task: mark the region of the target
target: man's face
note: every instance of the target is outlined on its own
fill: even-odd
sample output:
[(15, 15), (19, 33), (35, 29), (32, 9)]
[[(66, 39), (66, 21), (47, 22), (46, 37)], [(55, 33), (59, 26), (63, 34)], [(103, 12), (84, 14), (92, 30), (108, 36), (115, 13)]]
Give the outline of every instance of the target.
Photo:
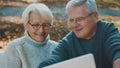
[[(50, 27), (50, 21), (48, 21), (41, 16), (40, 13), (36, 12), (38, 11), (33, 11), (30, 15), (30, 17), (28, 22), (25, 26), (25, 27), (27, 30), (29, 34), (32, 39), (38, 42), (44, 42), (49, 33)], [(42, 26), (41, 27), (41, 25), (42, 25)], [(44, 25), (44, 26), (43, 27), (43, 25)], [(47, 28), (47, 29), (46, 30), (46, 28)]]
[(91, 13), (86, 9), (85, 5), (80, 5), (82, 6), (74, 6), (69, 9), (68, 14), (69, 20), (68, 18), (68, 23), (71, 29), (75, 34), (78, 38), (83, 39), (87, 39), (88, 40), (89, 39), (95, 34), (96, 30), (97, 24), (96, 24), (98, 19), (98, 15), (97, 12)]

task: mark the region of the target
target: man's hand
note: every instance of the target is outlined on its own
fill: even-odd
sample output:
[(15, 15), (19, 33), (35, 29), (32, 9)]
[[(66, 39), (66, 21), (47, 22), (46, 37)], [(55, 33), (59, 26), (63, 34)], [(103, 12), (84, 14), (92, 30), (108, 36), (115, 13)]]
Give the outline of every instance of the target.
[(116, 59), (113, 64), (113, 68), (120, 68), (120, 58), (118, 59)]

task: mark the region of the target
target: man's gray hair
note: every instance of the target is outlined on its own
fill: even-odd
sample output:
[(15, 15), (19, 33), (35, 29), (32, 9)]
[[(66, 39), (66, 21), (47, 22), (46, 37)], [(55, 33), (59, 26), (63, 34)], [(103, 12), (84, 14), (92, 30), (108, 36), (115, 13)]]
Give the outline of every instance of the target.
[(76, 6), (82, 5), (83, 4), (87, 6), (85, 7), (89, 10), (88, 11), (92, 12), (91, 13), (99, 10), (97, 10), (96, 1), (94, 0), (71, 0), (67, 3), (66, 7), (67, 13), (71, 7)]
[(25, 25), (27, 22), (28, 22), (30, 13), (34, 11), (38, 11), (42, 17), (49, 21), (50, 21), (51, 25), (52, 24), (53, 18), (52, 12), (50, 10), (45, 4), (39, 3), (35, 3), (28, 5), (25, 10), (24, 10), (22, 15), (22, 19)]

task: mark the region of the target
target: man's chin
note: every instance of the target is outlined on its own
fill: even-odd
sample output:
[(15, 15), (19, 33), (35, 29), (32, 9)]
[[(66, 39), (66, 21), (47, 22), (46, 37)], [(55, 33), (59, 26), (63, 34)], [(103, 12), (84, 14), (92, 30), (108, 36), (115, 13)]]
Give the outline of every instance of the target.
[(76, 33), (77, 38), (81, 39), (83, 36), (82, 35), (77, 33), (77, 35)]

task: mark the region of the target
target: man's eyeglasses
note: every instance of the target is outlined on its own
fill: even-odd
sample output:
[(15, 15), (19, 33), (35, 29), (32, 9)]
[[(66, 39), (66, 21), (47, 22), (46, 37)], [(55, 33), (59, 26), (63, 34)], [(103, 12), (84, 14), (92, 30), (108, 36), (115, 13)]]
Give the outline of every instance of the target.
[(41, 26), (44, 30), (49, 30), (51, 26), (51, 24), (31, 24), (28, 20), (28, 22), (35, 30), (39, 30)]
[(81, 22), (88, 18), (90, 16), (94, 14), (95, 13), (91, 13), (86, 16), (84, 17), (78, 17), (74, 19), (69, 19), (68, 22), (70, 23), (74, 23)]

